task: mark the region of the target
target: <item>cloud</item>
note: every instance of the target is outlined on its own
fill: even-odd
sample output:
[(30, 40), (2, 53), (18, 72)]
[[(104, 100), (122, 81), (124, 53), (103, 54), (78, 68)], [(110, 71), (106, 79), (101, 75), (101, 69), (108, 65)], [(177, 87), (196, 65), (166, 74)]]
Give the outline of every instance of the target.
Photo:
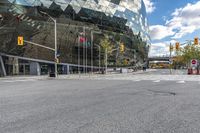
[[(172, 18), (170, 20), (166, 20), (166, 21), (165, 25), (156, 25), (150, 26), (150, 33), (152, 40), (159, 40), (163, 39), (167, 37), (171, 37), (173, 39), (177, 39), (181, 38), (186, 35), (190, 34), (200, 29), (200, 1), (197, 2), (193, 4), (189, 3), (185, 6), (186, 7), (175, 9), (175, 10), (171, 15)], [(158, 32), (160, 33), (157, 33)]]
[(166, 56), (164, 55), (169, 55), (169, 44), (167, 43), (155, 43), (151, 45), (149, 53), (149, 57), (156, 56), (164, 56), (162, 55)]
[(175, 32), (171, 31), (173, 30), (169, 28), (169, 27), (161, 25), (152, 25), (154, 26), (150, 26), (150, 35), (152, 40), (159, 40), (165, 38), (166, 36), (170, 36), (175, 34)]
[(150, 14), (151, 13), (156, 9), (154, 3), (150, 0), (143, 0), (146, 7), (147, 14), (148, 12)]
[[(148, 56), (150, 57), (161, 56), (169, 56), (170, 54), (169, 50), (170, 44), (171, 43), (172, 45), (176, 43), (177, 41), (173, 39), (169, 41), (155, 43), (151, 44), (149, 54)], [(172, 54), (173, 55), (176, 53), (173, 51)], [(187, 44), (180, 46), (183, 47)]]
[(172, 13), (173, 18), (170, 20), (166, 22), (166, 25), (170, 27), (174, 30), (177, 30), (176, 34), (171, 38), (173, 38), (177, 39), (182, 37), (188, 34), (190, 34), (199, 29), (200, 29), (200, 1), (194, 4), (188, 3), (185, 7), (177, 9)]

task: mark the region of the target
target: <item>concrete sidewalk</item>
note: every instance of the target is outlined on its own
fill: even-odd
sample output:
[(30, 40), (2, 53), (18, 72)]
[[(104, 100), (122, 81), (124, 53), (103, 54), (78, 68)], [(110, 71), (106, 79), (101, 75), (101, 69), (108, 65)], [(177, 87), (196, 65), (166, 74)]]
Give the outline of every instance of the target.
[(31, 79), (40, 80), (44, 79), (42, 80), (47, 79), (68, 79), (72, 78), (74, 79), (78, 78), (76, 79), (83, 78), (88, 78), (92, 77), (90, 78), (107, 77), (113, 77), (117, 76), (117, 77), (121, 75), (122, 77), (122, 75), (126, 75), (135, 74), (133, 75), (139, 74), (146, 73), (154, 71), (157, 71), (153, 69), (147, 69), (147, 71), (143, 71), (141, 70), (136, 72), (126, 73), (114, 73), (100, 74), (90, 73), (82, 74), (84, 73), (80, 74), (76, 74), (62, 75), (58, 75), (58, 77), (56, 78), (49, 77), (48, 75), (36, 76), (26, 75), (22, 75), (18, 76), (20, 75), (12, 76), (0, 77), (0, 80), (22, 80)]
[(49, 75), (39, 76), (35, 76), (27, 75), (23, 75), (21, 76), (12, 76), (0, 77), (0, 80), (20, 80), (33, 79), (39, 80), (42, 79), (46, 79), (51, 78), (47, 76)]

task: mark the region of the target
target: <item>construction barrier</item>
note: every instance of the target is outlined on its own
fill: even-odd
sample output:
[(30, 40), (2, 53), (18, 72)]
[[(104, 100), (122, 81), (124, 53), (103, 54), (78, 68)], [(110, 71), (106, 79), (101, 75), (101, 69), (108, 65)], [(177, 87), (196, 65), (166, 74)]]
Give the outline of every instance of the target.
[(200, 70), (196, 69), (189, 68), (188, 71), (188, 75), (200, 75)]

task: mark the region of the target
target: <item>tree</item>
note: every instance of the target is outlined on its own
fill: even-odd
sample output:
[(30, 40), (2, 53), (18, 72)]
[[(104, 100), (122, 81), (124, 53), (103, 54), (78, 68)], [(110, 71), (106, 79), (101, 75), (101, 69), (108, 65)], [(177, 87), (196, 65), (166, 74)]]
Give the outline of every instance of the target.
[(100, 41), (100, 45), (102, 50), (103, 51), (105, 52), (107, 49), (107, 54), (111, 55), (112, 54), (113, 46), (108, 38), (109, 37), (105, 37)]
[(183, 48), (182, 48), (178, 51), (176, 51), (177, 58), (176, 56), (176, 62), (180, 64), (184, 64), (189, 65), (191, 60), (194, 59), (200, 60), (200, 47), (198, 46), (192, 45), (188, 45), (186, 46)]
[(102, 50), (104, 54), (104, 64), (106, 68), (106, 72), (107, 70), (107, 57), (112, 54), (113, 48), (113, 46), (107, 36), (106, 36), (100, 41), (100, 45)]

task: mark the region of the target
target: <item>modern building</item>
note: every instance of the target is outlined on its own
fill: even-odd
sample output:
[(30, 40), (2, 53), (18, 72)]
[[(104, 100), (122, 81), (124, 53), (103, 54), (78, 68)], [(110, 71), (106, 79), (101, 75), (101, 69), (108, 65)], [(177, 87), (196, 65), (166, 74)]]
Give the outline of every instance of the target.
[[(52, 48), (55, 48), (55, 24), (51, 18), (56, 19), (57, 35), (57, 55), (59, 59), (58, 66), (58, 72), (61, 74), (75, 73), (79, 71), (82, 72), (96, 71), (100, 68), (102, 70), (105, 64), (105, 48), (102, 48), (102, 41), (108, 39), (111, 50), (109, 52), (107, 60), (108, 60), (108, 66), (113, 67), (129, 66), (129, 67), (142, 64), (145, 60), (148, 54), (149, 38), (148, 22), (147, 22), (145, 6), (143, 0), (1, 0), (0, 5), (0, 75), (26, 75), (30, 74), (35, 75), (47, 74), (54, 69), (55, 58), (54, 57), (54, 51), (27, 43), (22, 46), (17, 46), (17, 40), (18, 36), (23, 36), (24, 40)], [(120, 45), (124, 45), (125, 47), (124, 51), (120, 53)]]

